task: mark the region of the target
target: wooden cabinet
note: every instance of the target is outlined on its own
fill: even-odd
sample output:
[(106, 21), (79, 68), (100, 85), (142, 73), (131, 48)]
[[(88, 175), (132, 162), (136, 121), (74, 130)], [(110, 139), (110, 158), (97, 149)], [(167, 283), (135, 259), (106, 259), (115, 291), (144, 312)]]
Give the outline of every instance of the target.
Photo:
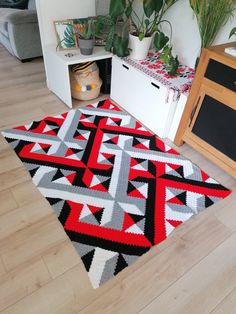
[(201, 56), (196, 74), (184, 112), (175, 139), (175, 144), (180, 145), (185, 141), (221, 167), (231, 175), (236, 177), (236, 58), (224, 52), (226, 47), (236, 46), (236, 43), (229, 43), (229, 44), (214, 46), (204, 50)]

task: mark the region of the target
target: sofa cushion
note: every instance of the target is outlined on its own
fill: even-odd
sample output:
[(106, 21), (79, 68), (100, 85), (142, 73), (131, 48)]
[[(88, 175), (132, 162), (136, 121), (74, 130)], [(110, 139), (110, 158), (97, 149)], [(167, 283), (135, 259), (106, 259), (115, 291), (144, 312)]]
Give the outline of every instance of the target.
[(13, 8), (22, 9), (26, 9), (28, 4), (28, 0), (0, 0), (0, 8)]
[(8, 38), (8, 26), (7, 17), (11, 14), (19, 11), (19, 9), (3, 8), (1, 8), (0, 11), (0, 32), (5, 35), (4, 36)]
[(37, 12), (34, 10), (20, 10), (17, 12), (13, 12), (13, 13), (8, 15), (5, 19), (8, 23), (16, 25), (19, 24), (25, 24), (23, 25), (30, 23), (37, 23), (38, 25)]
[(28, 9), (32, 10), (36, 10), (36, 5), (35, 0), (29, 0), (28, 3)]

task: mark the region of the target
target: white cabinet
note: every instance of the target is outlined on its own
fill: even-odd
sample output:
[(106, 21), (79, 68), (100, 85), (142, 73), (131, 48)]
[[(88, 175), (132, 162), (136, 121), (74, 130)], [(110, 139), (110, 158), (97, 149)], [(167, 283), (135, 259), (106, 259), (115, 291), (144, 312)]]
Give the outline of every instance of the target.
[(177, 104), (177, 100), (174, 100), (174, 91), (163, 85), (158, 81), (146, 75), (123, 60), (113, 55), (112, 64), (111, 98), (148, 128), (160, 137), (164, 138), (168, 136), (176, 110)]
[(76, 64), (90, 61), (94, 61), (102, 59), (111, 58), (112, 56), (111, 52), (106, 52), (103, 47), (94, 47), (94, 51), (92, 55), (86, 56), (80, 54), (79, 50), (70, 50), (70, 53), (74, 53), (72, 57), (66, 57), (67, 51), (63, 51), (57, 52), (54, 45), (50, 45), (45, 47), (44, 59), (46, 63), (47, 67), (47, 84), (48, 88), (60, 98), (68, 107), (72, 108), (72, 100), (70, 82), (69, 70), (69, 66)]
[[(69, 66), (74, 64), (113, 57), (111, 53), (105, 51), (103, 47), (94, 47), (94, 53), (90, 56), (84, 56), (80, 54), (79, 49), (73, 50), (56, 51), (57, 41), (56, 33), (55, 31), (53, 22), (57, 20), (63, 20), (81, 17), (94, 16), (96, 12), (95, 7), (95, 0), (69, 0), (65, 1), (59, 0), (36, 0), (37, 13), (38, 17), (41, 40), (43, 51), (44, 63), (45, 67), (47, 84), (48, 88), (58, 96), (67, 106), (72, 107), (72, 103), (69, 72)], [(72, 53), (74, 57), (68, 57), (66, 56), (68, 52)]]

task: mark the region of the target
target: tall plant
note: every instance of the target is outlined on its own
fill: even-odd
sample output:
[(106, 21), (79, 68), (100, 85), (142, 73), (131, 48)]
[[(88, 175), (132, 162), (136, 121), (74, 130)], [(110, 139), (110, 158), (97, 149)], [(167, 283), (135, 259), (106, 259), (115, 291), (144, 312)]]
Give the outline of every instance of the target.
[(201, 40), (201, 49), (210, 46), (213, 42), (216, 36), (223, 25), (225, 25), (229, 18), (233, 15), (236, 8), (236, 0), (189, 0), (190, 5), (196, 16), (197, 21), (199, 29)]

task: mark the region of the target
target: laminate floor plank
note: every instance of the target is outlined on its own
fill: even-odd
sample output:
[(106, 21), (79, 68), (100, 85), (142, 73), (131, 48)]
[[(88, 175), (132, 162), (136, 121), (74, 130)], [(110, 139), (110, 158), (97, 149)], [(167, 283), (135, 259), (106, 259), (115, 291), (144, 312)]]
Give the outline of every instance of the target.
[(0, 222), (1, 226), (0, 231), (0, 240), (8, 237), (12, 235), (18, 231), (30, 226), (36, 222), (47, 216), (51, 214), (52, 210), (44, 199), (40, 199), (25, 205), (14, 210), (9, 211), (4, 215), (0, 216)]
[(53, 279), (61, 275), (70, 269), (81, 263), (82, 263), (82, 261), (69, 239), (66, 239), (66, 240), (54, 246), (46, 251), (44, 251), (41, 255)]
[(6, 271), (3, 263), (1, 259), (1, 256), (0, 259), (0, 276), (3, 276), (1, 275), (6, 274)]
[[(45, 200), (40, 192), (31, 180), (24, 182), (16, 185), (11, 188), (12, 193), (14, 197), (14, 198), (19, 206), (22, 206), (26, 204), (34, 202), (38, 200), (44, 199), (44, 201), (47, 205), (49, 203)], [(29, 192), (30, 190), (30, 194)]]
[(65, 233), (54, 214), (50, 214), (33, 224), (18, 231), (6, 238), (0, 241), (0, 247), (1, 257), (6, 269), (9, 271), (13, 269), (22, 263), (26, 262), (27, 260), (39, 255), (46, 250), (63, 241), (67, 238)]
[[(10, 189), (5, 189), (7, 190), (0, 191), (0, 216), (7, 213), (8, 212), (13, 210), (17, 208), (18, 206), (18, 205), (13, 196)], [(1, 220), (1, 216), (0, 218)]]
[(236, 288), (235, 288), (217, 305), (213, 311), (211, 311), (211, 314), (235, 314), (236, 290)]
[[(164, 251), (155, 255), (154, 258), (149, 258), (145, 264), (134, 272), (131, 265), (127, 270), (128, 276), (118, 285), (112, 290), (81, 311), (81, 313), (86, 314), (93, 313), (97, 308), (101, 309), (101, 313), (112, 313), (113, 309), (115, 313), (123, 313), (124, 308), (129, 313), (136, 313), (141, 310), (144, 304), (149, 304), (156, 296), (160, 294), (191, 269), (196, 264), (213, 250), (231, 235), (231, 232), (213, 216), (209, 218), (208, 225), (204, 224), (195, 225), (192, 229), (182, 233), (181, 237), (174, 236), (176, 241), (172, 244)], [(171, 236), (165, 242), (172, 242)], [(155, 252), (156, 247), (152, 248)], [(165, 313), (164, 311), (159, 313)], [(144, 254), (148, 255), (149, 253)]]
[(15, 303), (19, 300), (23, 298), (37, 290), (42, 286), (50, 281), (51, 281), (51, 277), (42, 259), (38, 258), (21, 265), (20, 267), (1, 276), (0, 277), (0, 283), (1, 281), (0, 290), (0, 311)]
[(21, 167), (22, 165), (21, 161), (19, 159), (16, 154), (12, 154), (12, 149), (9, 147), (5, 149), (0, 150), (0, 161), (1, 159), (0, 168), (0, 174), (11, 170), (14, 169)]
[(30, 180), (31, 179), (30, 175), (24, 167), (25, 166), (20, 166), (19, 168), (13, 169), (0, 174), (0, 191), (2, 191), (10, 188), (15, 186), (16, 185)]
[[(233, 234), (221, 244), (212, 252), (204, 258), (187, 273), (178, 280), (167, 290), (158, 297), (153, 300), (149, 305), (139, 312), (141, 314), (155, 313), (157, 309), (162, 313), (170, 314), (173, 313), (189, 314), (189, 309), (191, 309), (191, 314), (200, 314), (210, 313), (215, 307), (216, 300), (223, 300), (236, 286), (236, 233)], [(231, 255), (226, 253), (231, 249)]]

